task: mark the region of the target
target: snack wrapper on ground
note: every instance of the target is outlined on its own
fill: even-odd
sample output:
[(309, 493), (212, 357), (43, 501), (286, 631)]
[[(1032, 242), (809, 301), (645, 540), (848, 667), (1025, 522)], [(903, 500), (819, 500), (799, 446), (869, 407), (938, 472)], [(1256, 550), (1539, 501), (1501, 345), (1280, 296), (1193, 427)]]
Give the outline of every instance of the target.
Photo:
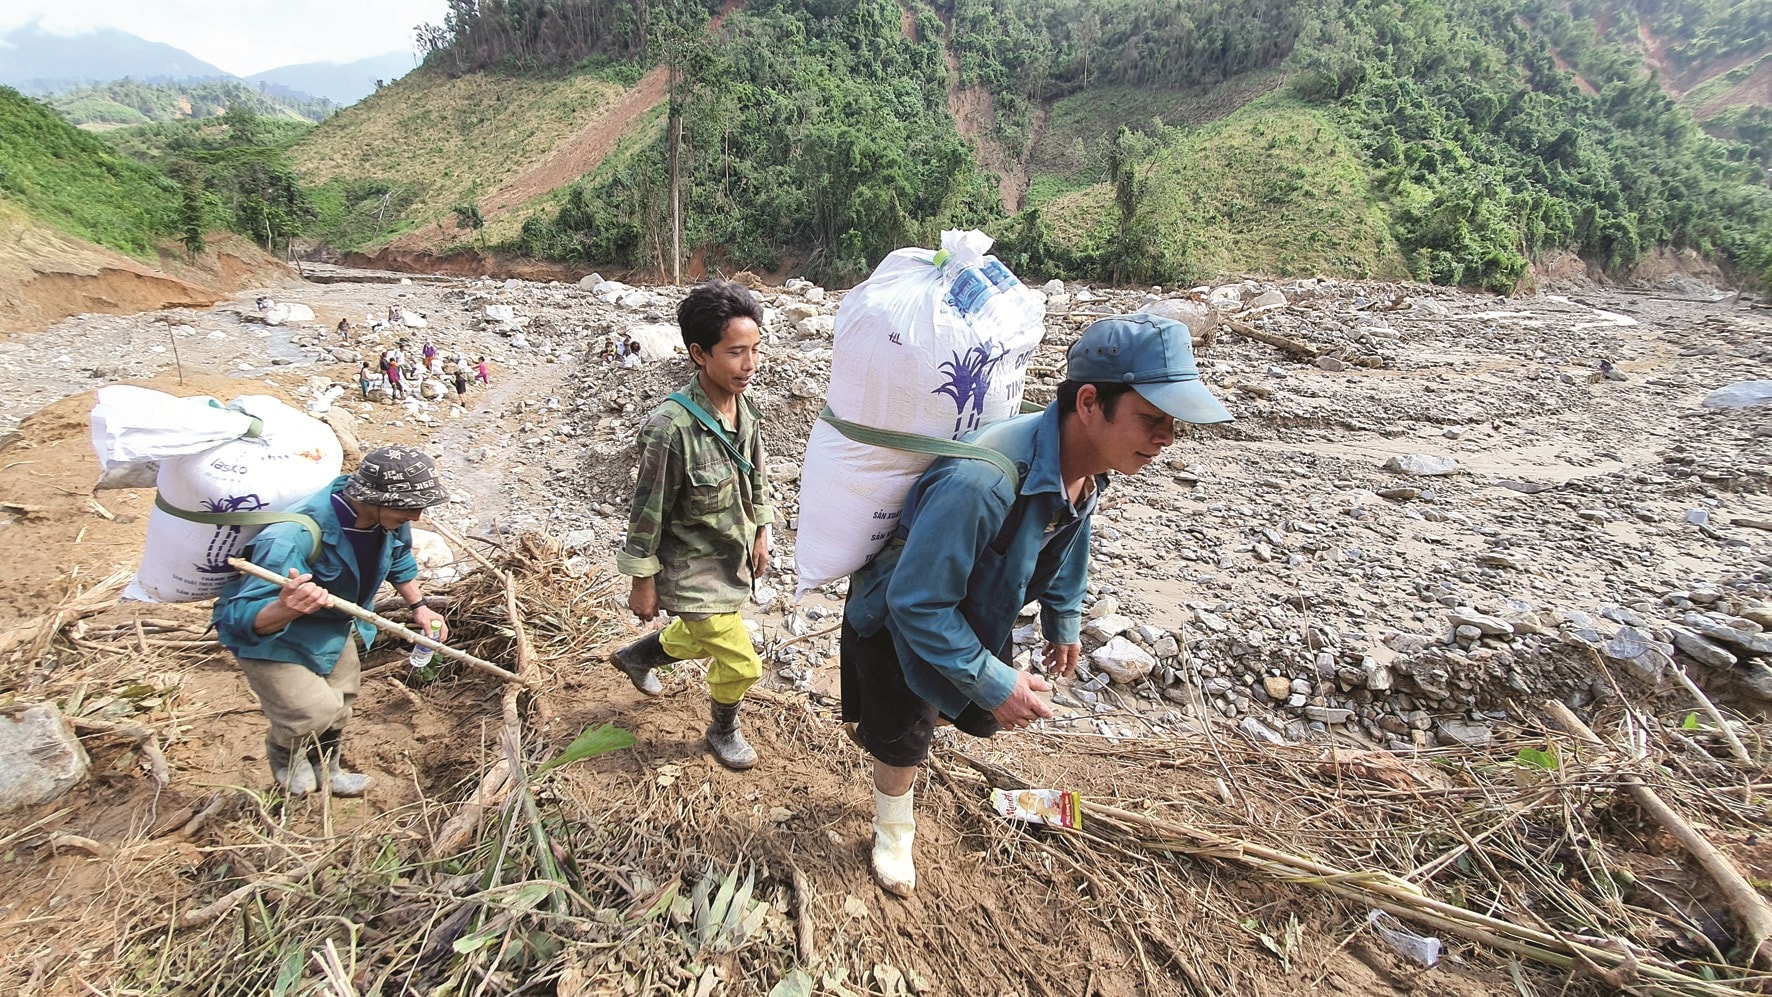
[(1072, 829), (1080, 828), (1081, 823), (1081, 809), (1077, 794), (1073, 792), (1053, 789), (1032, 789), (1012, 790), (992, 789), (992, 805), (999, 815), (1006, 818)]

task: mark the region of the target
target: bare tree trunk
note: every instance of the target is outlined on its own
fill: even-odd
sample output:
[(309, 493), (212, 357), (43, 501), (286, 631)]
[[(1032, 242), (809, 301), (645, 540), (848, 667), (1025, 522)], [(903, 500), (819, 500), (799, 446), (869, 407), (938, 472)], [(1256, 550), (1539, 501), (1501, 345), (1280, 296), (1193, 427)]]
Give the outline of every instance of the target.
[(669, 173), (669, 214), (671, 255), (670, 268), (672, 285), (681, 286), (681, 238), (682, 234), (680, 172), (680, 154), (682, 134), (682, 116), (677, 97), (673, 94), (671, 101), (671, 113), (668, 127), (669, 139), (668, 169)]

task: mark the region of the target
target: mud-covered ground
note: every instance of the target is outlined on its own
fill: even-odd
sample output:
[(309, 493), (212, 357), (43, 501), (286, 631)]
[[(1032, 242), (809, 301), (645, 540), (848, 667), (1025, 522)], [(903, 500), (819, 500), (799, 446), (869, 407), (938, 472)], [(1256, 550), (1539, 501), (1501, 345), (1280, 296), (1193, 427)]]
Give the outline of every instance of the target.
[[(1631, 293), (1582, 286), (1513, 301), (1428, 287), (1316, 280), (1212, 289), (1214, 341), (1198, 351), (1206, 380), (1239, 418), (1229, 426), (1190, 430), (1142, 476), (1116, 479), (1097, 527), (1090, 648), (1120, 635), (1156, 658), (1147, 680), (1123, 683), (1084, 678), (1056, 699), (1106, 732), (1135, 736), (1147, 719), (1173, 724), (1204, 711), (1250, 722), (1250, 732), (1298, 740), (1335, 732), (1393, 748), (1476, 736), (1519, 704), (1551, 695), (1581, 706), (1608, 694), (1583, 645), (1612, 650), (1631, 674), (1657, 675), (1677, 638), (1701, 679), (1758, 699), (1772, 682), (1750, 647), (1706, 626), (1751, 630), (1765, 613), (1770, 407), (1705, 408), (1710, 391), (1762, 376), (1772, 358), (1772, 312), (1690, 283)], [(199, 371), (311, 400), (330, 380), (348, 387), (338, 402), (363, 448), (391, 440), (429, 440), (457, 494), (436, 516), (472, 535), (542, 528), (586, 558), (609, 560), (624, 528), (632, 435), (647, 412), (690, 375), (682, 358), (625, 368), (602, 357), (613, 336), (639, 324), (671, 322), (677, 292), (486, 280), (422, 279), (416, 282), (295, 284), (246, 294), (212, 309), (76, 318), (0, 345), (0, 424), (6, 427), (71, 392), (115, 380)], [(829, 374), (830, 321), (842, 294), (760, 287), (772, 317), (753, 398), (764, 411), (771, 475), (786, 525), (797, 524), (798, 465)], [(491, 362), (493, 384), (473, 389), (468, 410), (444, 401), (357, 401), (356, 364), (400, 338)], [(1033, 396), (1055, 380), (1064, 348), (1092, 318), (1180, 296), (1068, 289), (1052, 294)], [(779, 531), (773, 601), (752, 611), (765, 636), (798, 636), (827, 626), (840, 586), (792, 604), (793, 529)], [(774, 664), (783, 682), (829, 690), (832, 641), (822, 637), (792, 646)], [(258, 293), (312, 306), (315, 322), (277, 328), (258, 321)], [(1450, 474), (1410, 474), (1385, 468), (1394, 457), (1439, 460)], [(396, 303), (427, 327), (368, 329)], [(1241, 323), (1313, 350), (1302, 355), (1234, 332)], [(514, 321), (487, 320), (487, 305), (509, 305)], [(66, 572), (52, 555), (40, 565), (51, 583)], [(357, 328), (347, 342), (331, 331), (340, 316)]]
[[(1727, 706), (1758, 713), (1772, 692), (1766, 665), (1772, 407), (1706, 408), (1712, 391), (1763, 376), (1772, 360), (1772, 311), (1687, 282), (1627, 292), (1572, 284), (1535, 297), (1502, 299), (1416, 285), (1290, 280), (1204, 289), (1198, 294), (1053, 288), (1031, 396), (1047, 398), (1067, 345), (1095, 317), (1147, 307), (1193, 307), (1213, 333), (1198, 352), (1206, 381), (1238, 418), (1228, 426), (1189, 430), (1140, 477), (1115, 479), (1097, 520), (1086, 653), (1113, 648), (1056, 691), (1049, 730), (1122, 740), (1235, 729), (1256, 743), (1318, 743), (1412, 751), (1508, 739), (1547, 697), (1587, 710), (1620, 694), (1648, 702), (1669, 689), (1668, 668), (1685, 668)], [(281, 393), (303, 405), (342, 384), (332, 408), (363, 449), (391, 440), (429, 443), (455, 496), (429, 515), (487, 545), (529, 530), (562, 538), (583, 567), (607, 570), (624, 528), (633, 434), (644, 415), (691, 375), (680, 357), (627, 368), (603, 359), (611, 338), (637, 325), (670, 323), (680, 291), (325, 271), (326, 283), (294, 282), (250, 290), (213, 308), (77, 317), (0, 343), (0, 530), (17, 556), (0, 560), (0, 624), (34, 616), (138, 557), (151, 491), (90, 491), (97, 469), (86, 436), (87, 389), (126, 379), (178, 393)], [(763, 368), (751, 391), (765, 416), (770, 475), (784, 522), (763, 603), (750, 609), (775, 687), (834, 693), (836, 584), (792, 602), (799, 463), (829, 375), (831, 324), (841, 293), (759, 286), (769, 310)], [(407, 802), (473, 770), (461, 717), (497, 713), (464, 683), (414, 695), (381, 671), (359, 704), (360, 760), (385, 783), (369, 803)], [(183, 677), (179, 722), (166, 728), (175, 784), (260, 785), (262, 720), (224, 660)], [(468, 402), (359, 400), (355, 371), (399, 337), (491, 363), (492, 385), (471, 391)], [(113, 774), (81, 799), (116, 804), (87, 832), (128, 835), (139, 822)], [(689, 706), (640, 723), (645, 735), (692, 749), (702, 718)], [(312, 306), (314, 322), (271, 327), (255, 307), (257, 296)], [(599, 664), (570, 683), (599, 705), (628, 695)], [(1432, 992), (1437, 983), (1381, 971), (1347, 992)], [(847, 800), (825, 773), (785, 759), (778, 774)], [(424, 319), (424, 328), (369, 328), (392, 304)], [(341, 316), (356, 328), (347, 340), (332, 331)], [(488, 318), (488, 306), (509, 306), (511, 320)]]

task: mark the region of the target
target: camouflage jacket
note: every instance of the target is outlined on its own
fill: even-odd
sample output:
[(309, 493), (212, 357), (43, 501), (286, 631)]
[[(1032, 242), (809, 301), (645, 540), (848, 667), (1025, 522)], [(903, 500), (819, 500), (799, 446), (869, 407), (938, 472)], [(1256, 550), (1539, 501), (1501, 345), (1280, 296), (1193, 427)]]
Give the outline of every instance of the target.
[[(638, 469), (627, 537), (617, 556), (617, 570), (632, 577), (655, 576), (660, 606), (674, 613), (723, 613), (737, 611), (750, 591), (749, 558), (758, 529), (774, 520), (774, 509), (769, 503), (758, 409), (740, 395), (734, 443), (753, 467), (747, 475), (710, 430), (679, 404), (668, 400), (652, 412), (638, 438)], [(681, 391), (713, 415), (713, 407), (696, 378)]]

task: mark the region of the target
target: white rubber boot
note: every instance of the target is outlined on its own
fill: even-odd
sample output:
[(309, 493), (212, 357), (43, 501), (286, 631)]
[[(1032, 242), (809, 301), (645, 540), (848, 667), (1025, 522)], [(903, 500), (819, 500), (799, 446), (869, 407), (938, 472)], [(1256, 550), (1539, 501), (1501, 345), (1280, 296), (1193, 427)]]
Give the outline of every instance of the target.
[(876, 807), (876, 817), (873, 827), (875, 834), (871, 863), (875, 879), (883, 889), (897, 896), (908, 897), (914, 892), (916, 876), (913, 861), (913, 845), (915, 829), (913, 810), (914, 789), (907, 790), (901, 797), (886, 796), (877, 787), (874, 791)]

